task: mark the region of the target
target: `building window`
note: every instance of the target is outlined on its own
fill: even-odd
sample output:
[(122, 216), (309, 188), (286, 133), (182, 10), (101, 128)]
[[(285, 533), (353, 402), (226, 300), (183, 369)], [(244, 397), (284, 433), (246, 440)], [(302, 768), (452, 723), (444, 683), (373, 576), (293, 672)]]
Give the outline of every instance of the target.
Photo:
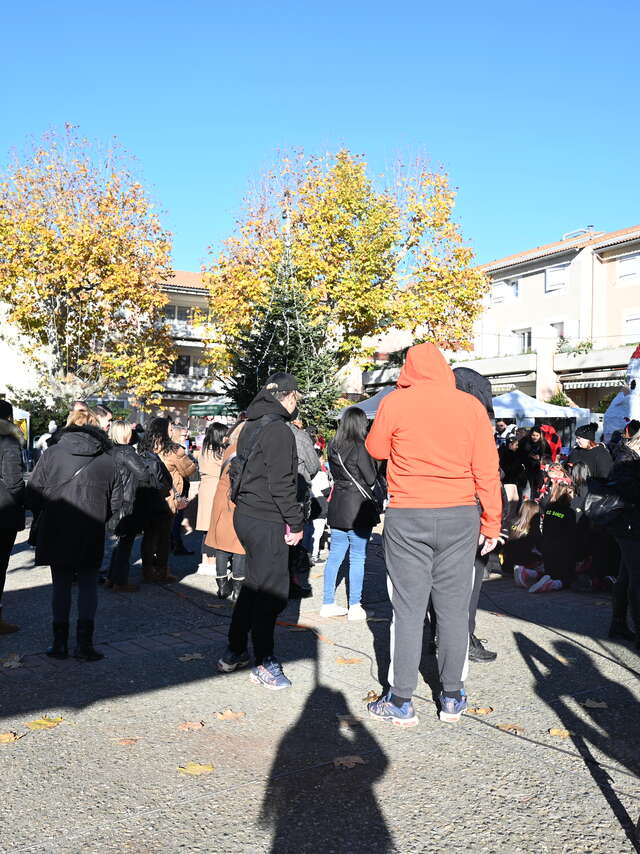
[(558, 338), (565, 338), (565, 326), (564, 322), (557, 322), (555, 323), (551, 323), (550, 325), (556, 332)]
[(177, 305), (176, 307), (177, 311), (176, 312), (177, 320), (180, 322), (190, 322), (192, 315), (192, 306)]
[(548, 268), (545, 272), (545, 292), (549, 293), (560, 290), (566, 286), (567, 282), (569, 263)]
[(633, 255), (618, 259), (618, 281), (624, 284), (634, 281), (640, 274), (640, 253), (634, 253)]
[(179, 355), (173, 365), (171, 372), (176, 375), (188, 376), (190, 372), (191, 358), (189, 355)]
[(494, 283), (492, 287), (491, 296), (491, 300), (493, 304), (496, 304), (512, 300), (517, 298), (519, 294), (519, 279), (511, 279), (509, 280), (501, 280)]
[(624, 328), (625, 336), (634, 341), (640, 340), (640, 311), (627, 316), (625, 319)]
[(164, 306), (162, 310), (164, 316), (166, 320), (171, 321), (175, 321), (175, 316), (176, 306), (169, 303)]
[(532, 331), (530, 327), (526, 329), (514, 330), (513, 332), (516, 342), (516, 354), (523, 354), (531, 352), (532, 348)]

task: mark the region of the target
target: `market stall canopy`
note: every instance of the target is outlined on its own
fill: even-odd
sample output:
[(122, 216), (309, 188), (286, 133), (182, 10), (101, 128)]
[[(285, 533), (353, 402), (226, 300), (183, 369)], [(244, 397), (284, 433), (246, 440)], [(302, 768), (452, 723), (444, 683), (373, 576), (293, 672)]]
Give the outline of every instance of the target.
[(228, 415), (237, 413), (237, 406), (231, 399), (223, 397), (220, 397), (189, 405), (189, 416), (201, 416), (199, 417), (209, 416)]
[(346, 407), (339, 413), (338, 418), (341, 419), (345, 412), (350, 409), (356, 407), (362, 409), (370, 420), (374, 419), (382, 399), (395, 390), (396, 386), (386, 386), (374, 395), (371, 397), (347, 407)]
[(493, 405), (496, 418), (511, 418), (520, 421), (532, 420), (538, 418), (575, 418), (578, 424), (590, 421), (591, 413), (589, 409), (567, 406), (560, 406), (540, 401), (516, 389), (512, 391), (493, 398)]

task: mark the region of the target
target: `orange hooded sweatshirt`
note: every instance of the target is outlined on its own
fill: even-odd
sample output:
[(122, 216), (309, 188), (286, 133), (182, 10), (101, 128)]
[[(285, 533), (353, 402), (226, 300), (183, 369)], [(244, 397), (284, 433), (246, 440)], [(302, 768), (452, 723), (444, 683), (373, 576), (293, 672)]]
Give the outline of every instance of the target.
[(475, 505), (478, 498), (482, 507), (481, 532), (492, 539), (500, 534), (502, 506), (498, 457), (491, 423), (485, 409), (479, 401), (469, 394), (456, 389), (454, 374), (438, 348), (429, 342), (410, 348), (395, 391), (383, 399), (366, 442), (369, 453), (378, 460), (389, 459), (387, 474), (391, 508), (436, 508)]

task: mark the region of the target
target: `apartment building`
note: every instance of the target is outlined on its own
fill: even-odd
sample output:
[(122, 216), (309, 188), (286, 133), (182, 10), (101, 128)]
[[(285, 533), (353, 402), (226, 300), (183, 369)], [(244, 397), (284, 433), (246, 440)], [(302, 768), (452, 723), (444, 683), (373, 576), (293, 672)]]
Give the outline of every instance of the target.
[(211, 371), (203, 362), (205, 330), (202, 324), (208, 313), (208, 291), (200, 273), (185, 271), (175, 271), (171, 279), (162, 287), (169, 301), (164, 309), (176, 350), (176, 357), (163, 391), (161, 409), (176, 415), (186, 416), (190, 405), (222, 395), (224, 390), (220, 382), (215, 380)]

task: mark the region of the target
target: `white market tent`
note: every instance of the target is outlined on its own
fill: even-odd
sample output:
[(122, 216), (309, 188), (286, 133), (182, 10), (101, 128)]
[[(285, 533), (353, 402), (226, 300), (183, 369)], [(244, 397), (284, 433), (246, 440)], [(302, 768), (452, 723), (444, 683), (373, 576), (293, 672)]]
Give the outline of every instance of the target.
[(540, 401), (516, 389), (493, 398), (494, 413), (496, 418), (504, 418), (515, 419), (519, 424), (529, 422), (532, 426), (536, 418), (565, 418), (570, 419), (575, 418), (577, 426), (590, 421), (591, 417), (591, 410), (568, 406), (560, 406)]
[(382, 399), (396, 389), (395, 385), (391, 385), (383, 388), (373, 396), (350, 406), (346, 407), (339, 413), (338, 418), (340, 419), (348, 409), (356, 407), (362, 409), (370, 420), (374, 419)]

